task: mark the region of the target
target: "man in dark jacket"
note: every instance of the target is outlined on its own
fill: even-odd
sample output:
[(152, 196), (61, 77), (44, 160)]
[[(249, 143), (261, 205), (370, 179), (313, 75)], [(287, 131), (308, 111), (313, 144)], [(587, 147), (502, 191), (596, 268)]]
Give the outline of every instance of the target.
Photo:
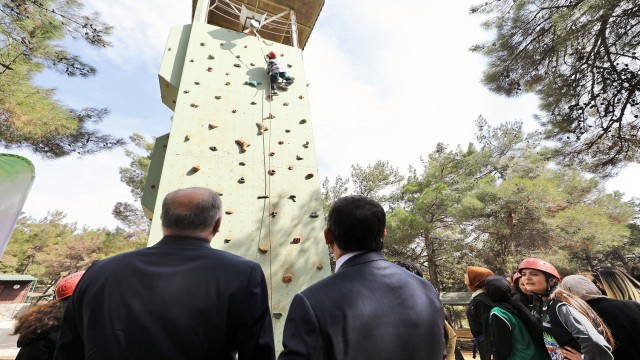
[(56, 352), (55, 359), (173, 359), (275, 359), (273, 333), (264, 274), (258, 264), (234, 255), (210, 247), (210, 242), (220, 227), (222, 206), (218, 195), (208, 188), (186, 188), (168, 193), (163, 201), (161, 218), (164, 237), (154, 246), (114, 256), (96, 263), (87, 270), (74, 292), (65, 311)]
[(327, 226), (324, 232), (325, 239), (336, 259), (336, 273), (308, 288), (294, 297), (286, 320), (283, 337), (283, 352), (279, 355), (279, 360), (302, 359), (365, 359), (442, 360), (444, 345), (444, 313), (442, 305), (433, 287), (425, 280), (385, 260), (381, 253), (386, 223), (384, 209), (374, 200), (361, 196), (347, 196), (335, 201), (328, 215)]
[(615, 300), (602, 295), (600, 291), (592, 281), (585, 277), (580, 275), (572, 275), (564, 278), (559, 287), (566, 291), (570, 292), (584, 300), (603, 320), (611, 332), (612, 336), (615, 341), (615, 346), (612, 352), (614, 359), (619, 360), (625, 360), (640, 359), (640, 303), (629, 300)]

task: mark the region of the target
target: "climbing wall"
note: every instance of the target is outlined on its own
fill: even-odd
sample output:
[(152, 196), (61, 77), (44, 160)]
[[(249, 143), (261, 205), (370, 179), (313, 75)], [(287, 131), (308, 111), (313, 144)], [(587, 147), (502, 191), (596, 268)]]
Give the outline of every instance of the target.
[[(153, 245), (162, 237), (160, 219), (161, 201), (167, 193), (178, 188), (200, 186), (212, 188), (221, 195), (225, 212), (220, 232), (211, 242), (212, 247), (234, 253), (260, 263), (267, 278), (277, 349), (281, 349), (282, 329), (291, 299), (296, 293), (330, 274), (329, 257), (323, 236), (324, 219), (301, 50), (210, 25), (195, 23), (187, 26), (173, 28), (166, 46), (159, 76), (163, 102), (174, 111), (170, 133), (157, 139), (143, 199), (146, 214), (153, 219), (149, 245)], [(264, 55), (270, 51), (275, 51), (282, 65), (296, 80), (294, 84), (271, 99)]]

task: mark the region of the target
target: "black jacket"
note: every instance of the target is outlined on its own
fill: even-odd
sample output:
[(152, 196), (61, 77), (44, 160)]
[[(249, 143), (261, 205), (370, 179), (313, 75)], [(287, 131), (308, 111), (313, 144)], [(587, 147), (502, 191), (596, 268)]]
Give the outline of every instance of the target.
[(284, 351), (279, 355), (280, 360), (302, 359), (309, 360), (339, 359), (360, 360), (399, 360), (442, 360), (444, 348), (444, 313), (442, 305), (435, 291), (429, 282), (388, 261), (379, 252), (366, 252), (351, 257), (339, 268), (338, 272), (313, 285), (294, 297), (285, 324), (283, 339)]
[(273, 333), (265, 278), (259, 264), (211, 247), (206, 241), (195, 238), (167, 236), (154, 246), (114, 256), (96, 263), (87, 270), (77, 286), (64, 313), (55, 359), (141, 359), (145, 360), (174, 359), (234, 359), (237, 352), (239, 359), (275, 359)]
[(482, 292), (471, 299), (471, 300), (467, 306), (467, 311), (466, 313), (471, 332), (477, 347), (481, 360), (490, 360), (492, 352), (491, 343), (491, 336), (489, 322), (490, 311), (493, 307), (492, 303), (488, 296), (485, 292)]
[(613, 355), (616, 360), (625, 360), (640, 359), (640, 303), (629, 300), (616, 300), (605, 297), (599, 297), (588, 300), (587, 302), (602, 319), (610, 330), (615, 341), (615, 347), (612, 352)]

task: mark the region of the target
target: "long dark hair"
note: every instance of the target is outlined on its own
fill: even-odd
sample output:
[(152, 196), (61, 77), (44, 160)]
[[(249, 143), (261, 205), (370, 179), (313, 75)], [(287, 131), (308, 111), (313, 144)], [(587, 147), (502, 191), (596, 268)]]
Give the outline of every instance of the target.
[(22, 315), (18, 318), (12, 335), (19, 335), (19, 339), (27, 341), (38, 336), (52, 328), (60, 324), (65, 307), (67, 301), (61, 300), (53, 300), (46, 303), (32, 306)]
[(615, 341), (609, 329), (600, 317), (588, 304), (577, 296), (558, 287), (551, 296), (551, 299), (561, 302), (564, 302), (570, 305), (587, 318), (594, 327), (605, 339), (613, 350)]

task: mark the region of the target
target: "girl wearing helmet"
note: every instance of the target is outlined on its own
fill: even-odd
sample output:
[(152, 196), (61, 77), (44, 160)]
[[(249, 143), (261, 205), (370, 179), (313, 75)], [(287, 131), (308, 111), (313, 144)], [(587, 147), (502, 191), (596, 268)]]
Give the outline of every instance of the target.
[(66, 303), (85, 271), (81, 271), (70, 275), (60, 280), (56, 286), (55, 293), (55, 299), (43, 304), (33, 306), (17, 319), (13, 335), (19, 335), (17, 345), (20, 349), (15, 360), (22, 360), (27, 359), (32, 360), (47, 359), (52, 359), (54, 353), (57, 340), (59, 327)]
[(283, 79), (285, 82), (285, 87), (289, 86), (294, 83), (294, 78), (288, 75), (277, 59), (277, 57), (274, 51), (270, 51), (266, 56), (267, 60), (267, 71), (270, 77), (271, 96), (278, 95), (277, 86), (279, 79)]
[(524, 259), (518, 268), (527, 291), (531, 292), (534, 299), (533, 313), (538, 317), (543, 329), (543, 338), (548, 352), (552, 360), (560, 360), (564, 359), (573, 360), (613, 360), (611, 344), (605, 338), (612, 340), (606, 328), (589, 306), (564, 291), (556, 289), (561, 280), (560, 276), (556, 268), (546, 261), (536, 258)]

